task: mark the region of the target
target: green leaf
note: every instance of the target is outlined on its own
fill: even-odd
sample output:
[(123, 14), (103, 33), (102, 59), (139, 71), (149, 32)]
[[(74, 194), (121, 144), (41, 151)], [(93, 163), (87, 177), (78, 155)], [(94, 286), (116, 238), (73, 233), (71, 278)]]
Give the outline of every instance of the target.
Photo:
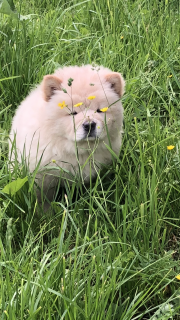
[(3, 188), (2, 192), (12, 195), (13, 195), (22, 188), (24, 184), (28, 181), (28, 177), (26, 177), (22, 179), (19, 178), (16, 180), (8, 184)]
[(18, 15), (16, 14), (18, 13), (14, 12), (15, 8), (13, 1), (14, 0), (8, 0), (10, 1), (4, 0), (0, 0), (0, 13), (6, 14), (9, 15)]
[(10, 6), (13, 11), (15, 10), (15, 6), (13, 0), (7, 0)]
[(30, 18), (32, 16), (30, 15), (23, 16), (21, 15), (17, 12), (16, 13), (14, 2), (13, 4), (13, 0), (0, 0), (0, 13), (7, 14), (5, 15), (9, 15), (13, 18), (22, 20), (26, 20)]

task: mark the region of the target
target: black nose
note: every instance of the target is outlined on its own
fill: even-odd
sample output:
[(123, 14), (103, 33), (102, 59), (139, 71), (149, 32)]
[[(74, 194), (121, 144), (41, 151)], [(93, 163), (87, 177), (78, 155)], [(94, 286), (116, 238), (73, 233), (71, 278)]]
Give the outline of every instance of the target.
[(84, 124), (83, 122), (83, 126), (84, 130), (88, 133), (92, 133), (95, 129), (96, 127), (96, 123), (94, 122), (85, 122)]

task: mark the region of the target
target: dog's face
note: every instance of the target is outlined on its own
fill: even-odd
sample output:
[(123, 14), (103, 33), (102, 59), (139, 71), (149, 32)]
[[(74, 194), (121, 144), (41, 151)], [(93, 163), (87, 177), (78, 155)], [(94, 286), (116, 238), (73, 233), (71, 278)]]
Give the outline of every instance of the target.
[[(50, 121), (52, 127), (52, 131), (59, 137), (63, 137), (69, 140), (78, 142), (85, 141), (93, 141), (97, 139), (104, 139), (109, 134), (110, 138), (112, 138), (122, 129), (123, 114), (123, 110), (120, 99), (124, 91), (124, 81), (120, 73), (114, 73), (107, 69), (103, 68), (97, 71), (93, 70), (91, 66), (85, 66), (81, 67), (69, 67), (57, 70), (55, 74), (45, 76), (42, 85), (42, 89), (44, 98), (47, 102), (46, 108), (47, 116), (47, 121)], [(68, 79), (73, 78), (71, 86), (68, 86)]]

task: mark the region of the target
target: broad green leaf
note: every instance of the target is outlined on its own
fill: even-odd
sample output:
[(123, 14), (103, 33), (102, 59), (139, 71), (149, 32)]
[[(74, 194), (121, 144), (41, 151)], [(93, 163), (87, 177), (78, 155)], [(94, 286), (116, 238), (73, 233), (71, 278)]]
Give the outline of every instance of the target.
[(13, 11), (15, 10), (15, 6), (13, 0), (7, 0), (10, 6)]
[(15, 7), (13, 1), (11, 0), (9, 2), (6, 0), (0, 0), (0, 13), (6, 14), (8, 15), (12, 15), (18, 17), (18, 15), (15, 11), (14, 13)]
[(16, 13), (14, 2), (13, 4), (13, 0), (0, 0), (0, 13), (6, 14), (7, 15), (11, 15), (11, 17), (16, 19), (25, 20), (29, 19), (32, 16), (30, 15), (25, 15), (27, 16), (20, 15), (17, 11)]
[(19, 178), (16, 180), (8, 184), (3, 188), (2, 192), (12, 195), (13, 195), (22, 188), (24, 184), (28, 181), (28, 177), (26, 177), (22, 179)]

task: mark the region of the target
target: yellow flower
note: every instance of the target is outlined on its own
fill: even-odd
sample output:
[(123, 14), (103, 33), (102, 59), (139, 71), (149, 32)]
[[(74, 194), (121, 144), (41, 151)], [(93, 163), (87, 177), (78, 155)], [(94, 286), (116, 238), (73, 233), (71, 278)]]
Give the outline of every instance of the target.
[(121, 40), (122, 39), (125, 37), (121, 36)]
[(175, 146), (171, 145), (169, 145), (168, 147), (167, 145), (167, 150), (171, 150), (174, 149)]
[(108, 109), (108, 107), (106, 107), (99, 110), (102, 112), (106, 112)]
[(51, 159), (52, 163), (56, 163), (56, 160), (52, 159), (52, 161)]
[(86, 99), (92, 100), (96, 98), (96, 96), (90, 96)]
[(172, 78), (172, 74), (167, 77)]
[(175, 279), (180, 280), (180, 274), (175, 277), (177, 278)]
[(74, 107), (78, 107), (82, 105), (84, 103), (82, 102), (75, 104)]
[(62, 110), (65, 106), (66, 107), (65, 101), (61, 102), (63, 103), (58, 103), (58, 105)]
[(98, 129), (100, 129), (100, 126), (97, 126)]

